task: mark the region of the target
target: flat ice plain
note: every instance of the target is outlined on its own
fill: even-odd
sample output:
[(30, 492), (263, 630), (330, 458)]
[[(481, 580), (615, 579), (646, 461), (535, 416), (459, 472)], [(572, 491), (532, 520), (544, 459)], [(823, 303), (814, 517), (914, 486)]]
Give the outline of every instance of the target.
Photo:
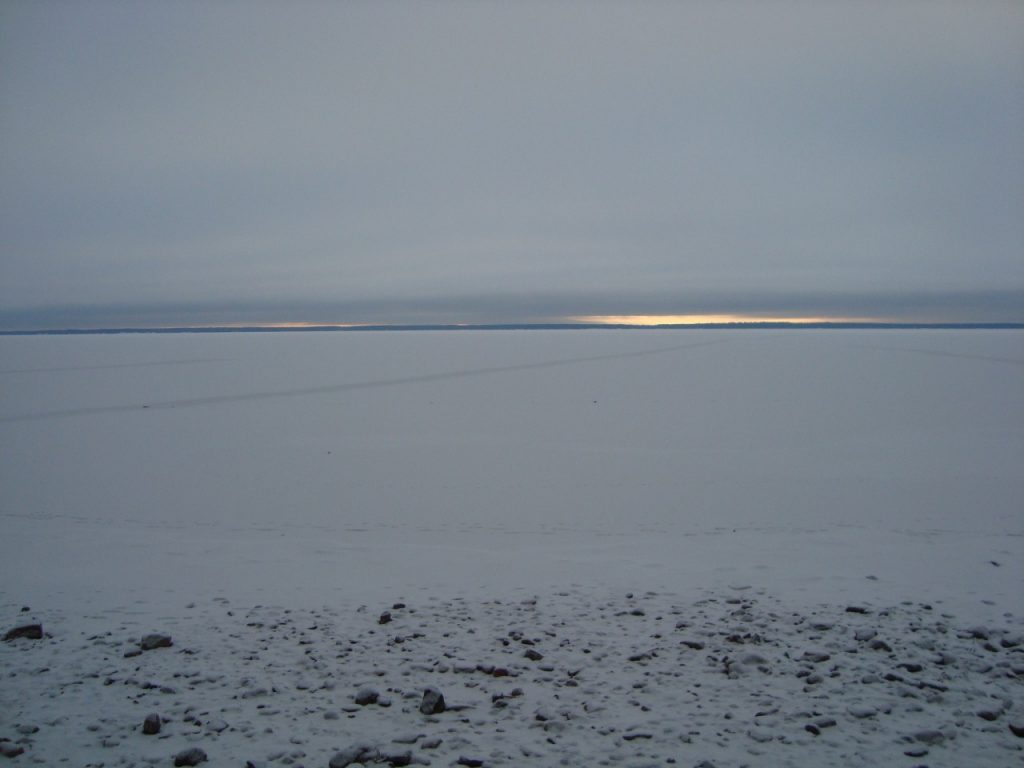
[[(415, 764), (550, 765), (1024, 765), (1024, 579), (1024, 333), (1013, 330), (614, 331), (608, 330), (0, 337), (0, 630), (40, 621), (47, 637), (0, 642), (0, 746), (25, 764), (168, 765), (183, 748), (200, 747), (213, 765)], [(418, 712), (427, 685), (439, 687), (452, 709), (432, 716)], [(134, 655), (142, 634), (171, 633), (175, 645)], [(140, 724), (151, 711), (164, 717), (161, 735), (143, 736)], [(374, 688), (379, 704), (353, 703), (362, 688)]]

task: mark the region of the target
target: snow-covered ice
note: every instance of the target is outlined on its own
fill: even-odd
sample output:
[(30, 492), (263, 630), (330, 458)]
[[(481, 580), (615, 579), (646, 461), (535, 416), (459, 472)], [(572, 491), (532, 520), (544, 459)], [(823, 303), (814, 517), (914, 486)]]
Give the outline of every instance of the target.
[[(41, 622), (45, 637), (0, 642), (0, 748), (25, 751), (14, 762), (171, 766), (174, 754), (198, 746), (212, 763), (324, 766), (347, 750), (362, 761), (500, 765), (1024, 765), (1024, 645), (1024, 471), (1024, 334), (1018, 331), (610, 331), (231, 334), (0, 338), (0, 630)], [(428, 716), (418, 710), (427, 685), (442, 691), (448, 710)], [(142, 636), (171, 634), (173, 646), (137, 652)], [(151, 712), (163, 718), (160, 735), (141, 733)], [(354, 703), (364, 687), (378, 694), (376, 704)]]

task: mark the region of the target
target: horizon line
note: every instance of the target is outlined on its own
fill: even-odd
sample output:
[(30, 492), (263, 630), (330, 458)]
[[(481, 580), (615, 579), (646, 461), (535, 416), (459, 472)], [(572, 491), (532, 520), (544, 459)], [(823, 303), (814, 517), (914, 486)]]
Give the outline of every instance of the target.
[(359, 324), (317, 323), (267, 323), (113, 327), (0, 330), (0, 336), (148, 334), (223, 333), (362, 332), (406, 331), (511, 330), (782, 330), (931, 329), (1024, 329), (1024, 322), (912, 322), (857, 320), (821, 321), (759, 320), (748, 321), (662, 323), (640, 322), (498, 323), (381, 323)]

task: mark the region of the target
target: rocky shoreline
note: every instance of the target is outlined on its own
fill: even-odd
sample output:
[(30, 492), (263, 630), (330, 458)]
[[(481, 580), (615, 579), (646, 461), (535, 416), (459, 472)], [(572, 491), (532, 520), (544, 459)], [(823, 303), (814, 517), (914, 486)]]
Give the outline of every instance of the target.
[(342, 768), (352, 765), (449, 765), (798, 766), (824, 765), (997, 766), (1024, 763), (1024, 621), (1008, 612), (998, 626), (964, 626), (940, 607), (919, 603), (834, 605), (798, 610), (760, 589), (739, 583), (726, 591), (690, 601), (665, 593), (611, 594), (580, 588), (516, 600), (397, 599), (387, 605), (299, 609), (266, 606), (238, 607), (221, 598), (195, 603), (159, 621), (125, 610), (82, 616), (5, 606), (9, 630), (0, 648), (4, 681), (0, 695), (0, 753), (13, 764), (109, 766), (184, 765), (292, 766)]

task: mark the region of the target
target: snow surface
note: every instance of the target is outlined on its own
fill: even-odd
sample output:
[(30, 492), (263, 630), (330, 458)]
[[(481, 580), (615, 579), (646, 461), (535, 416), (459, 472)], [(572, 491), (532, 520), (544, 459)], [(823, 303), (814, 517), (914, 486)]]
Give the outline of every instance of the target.
[[(201, 746), (212, 763), (326, 766), (334, 753), (362, 740), (386, 757), (452, 765), (462, 756), (495, 765), (895, 765), (1024, 765), (1023, 741), (1008, 726), (1024, 722), (1024, 603), (1024, 334), (1018, 331), (606, 331), (310, 333), (0, 338), (0, 630), (39, 620), (48, 637), (0, 642), (0, 747), (21, 742), (21, 762), (123, 765), (166, 764), (184, 747)], [(425, 685), (435, 685), (458, 710), (425, 717), (417, 709)], [(175, 646), (124, 657), (149, 632), (172, 633)], [(356, 691), (373, 685), (390, 706), (353, 704)], [(152, 710), (167, 720), (160, 736), (142, 736), (141, 722)], [(837, 721), (816, 735), (804, 727), (824, 718)], [(875, 651), (856, 632), (885, 640)], [(506, 667), (507, 678), (475, 670)]]

